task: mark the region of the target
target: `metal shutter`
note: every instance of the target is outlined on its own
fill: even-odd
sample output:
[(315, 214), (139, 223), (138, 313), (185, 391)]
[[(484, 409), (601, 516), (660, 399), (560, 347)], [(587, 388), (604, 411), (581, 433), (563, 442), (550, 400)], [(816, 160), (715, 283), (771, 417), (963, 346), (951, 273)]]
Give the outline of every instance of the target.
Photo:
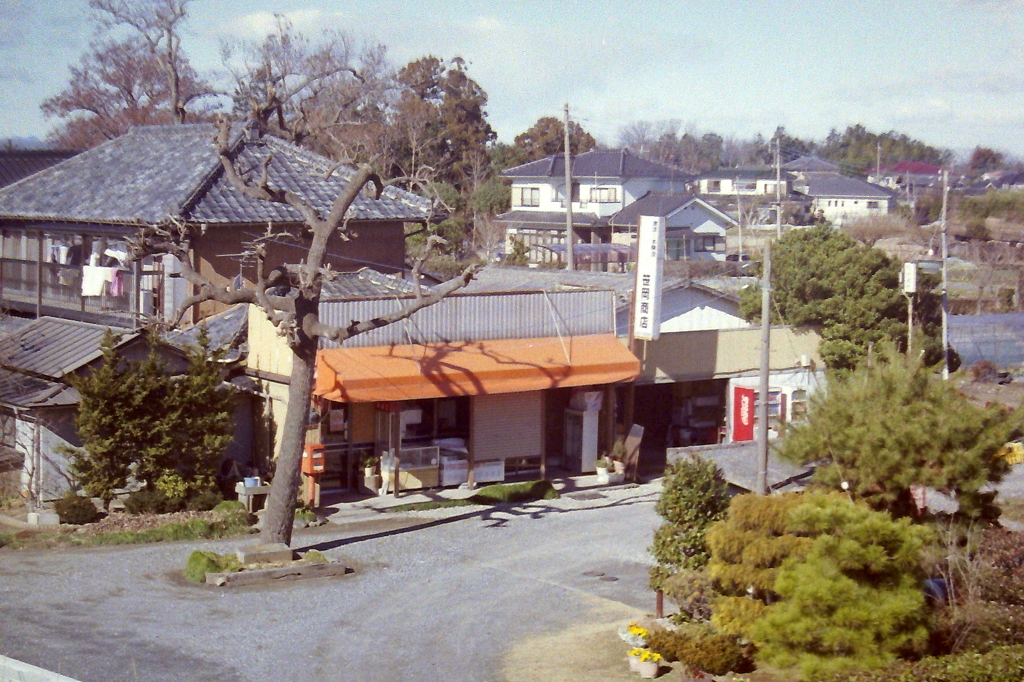
[(543, 391), (474, 396), (472, 406), (471, 445), (475, 461), (501, 460), (517, 457), (540, 457), (543, 453)]

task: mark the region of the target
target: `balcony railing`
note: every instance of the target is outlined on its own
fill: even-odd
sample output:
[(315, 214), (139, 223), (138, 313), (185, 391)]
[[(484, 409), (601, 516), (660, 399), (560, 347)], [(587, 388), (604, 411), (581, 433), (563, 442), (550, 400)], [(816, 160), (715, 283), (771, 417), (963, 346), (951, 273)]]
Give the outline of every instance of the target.
[(91, 317), (120, 319), (126, 324), (133, 323), (138, 319), (139, 305), (139, 278), (133, 270), (117, 270), (118, 282), (103, 283), (101, 296), (83, 296), (83, 270), (81, 266), (63, 265), (56, 263), (43, 263), (41, 269), (36, 261), (5, 258), (0, 258), (0, 295), (6, 305), (28, 311), (33, 311), (35, 306), (81, 314)]

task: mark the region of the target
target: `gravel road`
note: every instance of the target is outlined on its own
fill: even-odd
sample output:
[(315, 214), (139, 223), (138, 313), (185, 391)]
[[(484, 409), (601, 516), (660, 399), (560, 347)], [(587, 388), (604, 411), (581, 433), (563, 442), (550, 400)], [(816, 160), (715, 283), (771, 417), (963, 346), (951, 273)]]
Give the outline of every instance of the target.
[(648, 548), (658, 520), (653, 508), (661, 483), (629, 487), (504, 509), (465, 507), (406, 514), (297, 532), (295, 548), (316, 548), (357, 568), (350, 576), (254, 587), (212, 588), (189, 585), (179, 575), (189, 553), (195, 548), (229, 551), (254, 539), (55, 551), (0, 550), (0, 653), (89, 682), (327, 680), (512, 682), (629, 679), (615, 626), (653, 610), (653, 596), (646, 588)]

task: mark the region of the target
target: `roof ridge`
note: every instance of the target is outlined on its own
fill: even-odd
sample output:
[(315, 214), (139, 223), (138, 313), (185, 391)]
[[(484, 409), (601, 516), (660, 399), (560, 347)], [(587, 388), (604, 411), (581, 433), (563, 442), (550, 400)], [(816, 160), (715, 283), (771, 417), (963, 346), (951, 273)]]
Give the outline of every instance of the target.
[[(209, 191), (218, 177), (224, 171), (219, 155), (215, 149), (214, 162), (209, 170), (195, 188), (178, 206), (178, 215), (183, 216), (196, 206), (203, 194)], [(244, 139), (244, 131), (239, 127), (232, 142), (229, 138), (229, 149), (232, 155), (236, 157)]]

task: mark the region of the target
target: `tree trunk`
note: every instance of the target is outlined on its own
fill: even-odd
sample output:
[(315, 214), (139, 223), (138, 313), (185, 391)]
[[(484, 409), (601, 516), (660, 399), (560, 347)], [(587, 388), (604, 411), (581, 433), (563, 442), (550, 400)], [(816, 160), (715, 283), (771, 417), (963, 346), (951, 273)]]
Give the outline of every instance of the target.
[(290, 545), (291, 541), (296, 503), (296, 492), (300, 483), (302, 453), (304, 445), (312, 392), (312, 382), (315, 363), (317, 343), (315, 339), (303, 338), (301, 345), (293, 350), (291, 378), (289, 387), (287, 412), (281, 433), (282, 440), (263, 522), (261, 541), (265, 543), (283, 543)]

